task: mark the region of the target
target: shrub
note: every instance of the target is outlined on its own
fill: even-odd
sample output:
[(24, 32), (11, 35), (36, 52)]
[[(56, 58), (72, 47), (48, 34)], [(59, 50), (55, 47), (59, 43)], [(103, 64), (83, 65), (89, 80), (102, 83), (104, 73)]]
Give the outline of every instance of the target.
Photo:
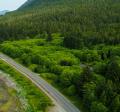
[(30, 66), (28, 65), (32, 64), (31, 57), (29, 54), (25, 54), (25, 52), (21, 57), (22, 64), (26, 65), (24, 66)]
[(38, 40), (36, 43), (37, 46), (41, 46), (45, 45), (45, 41), (41, 39), (42, 40)]
[(93, 102), (90, 109), (90, 112), (108, 112), (108, 110), (106, 106), (99, 102)]
[(88, 82), (90, 83), (85, 83), (83, 87), (83, 98), (84, 104), (88, 107), (86, 108), (90, 108), (91, 102), (95, 101), (96, 99), (95, 91), (96, 87), (96, 84), (92, 82)]
[(35, 72), (35, 70), (37, 66), (36, 64), (31, 64), (29, 67), (29, 69)]
[(74, 55), (82, 61), (88, 62), (99, 61), (100, 59), (100, 57), (97, 51), (96, 50), (92, 50), (84, 49), (85, 50), (73, 51)]
[(65, 60), (61, 60), (60, 63), (61, 66), (72, 66), (73, 64), (72, 60), (64, 59)]
[(60, 75), (61, 74), (63, 70), (61, 66), (57, 65), (52, 65), (50, 68), (50, 72), (53, 73), (58, 74), (56, 75)]
[(69, 68), (68, 68), (64, 70), (60, 76), (60, 80), (62, 84), (66, 87), (71, 86), (73, 83), (74, 85), (74, 81), (75, 77), (77, 77), (79, 73), (77, 70), (72, 70)]
[(34, 70), (34, 72), (39, 73), (49, 72), (48, 71), (48, 70), (45, 65), (37, 65)]
[(41, 76), (44, 78), (49, 79), (53, 81), (56, 81), (57, 79), (57, 75), (56, 75), (52, 73), (41, 73)]
[(69, 96), (75, 96), (76, 92), (76, 87), (74, 85), (70, 85), (72, 86), (68, 87), (66, 91)]

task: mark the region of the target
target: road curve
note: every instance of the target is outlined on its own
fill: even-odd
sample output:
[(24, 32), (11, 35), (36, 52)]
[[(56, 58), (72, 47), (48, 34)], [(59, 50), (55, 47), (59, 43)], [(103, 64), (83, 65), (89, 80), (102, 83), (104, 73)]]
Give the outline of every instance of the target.
[(35, 73), (31, 71), (25, 67), (20, 64), (19, 64), (9, 57), (4, 54), (0, 53), (0, 59), (4, 60), (6, 62), (17, 70), (21, 73), (28, 78), (38, 87), (53, 100), (57, 103), (57, 106), (58, 104), (61, 108), (60, 112), (82, 112), (75, 106), (64, 96), (56, 89), (52, 86), (46, 81)]

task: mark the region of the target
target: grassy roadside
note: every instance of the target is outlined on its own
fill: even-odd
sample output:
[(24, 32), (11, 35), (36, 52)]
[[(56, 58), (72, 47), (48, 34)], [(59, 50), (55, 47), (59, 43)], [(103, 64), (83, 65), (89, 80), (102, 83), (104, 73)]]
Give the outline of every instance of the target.
[(27, 101), (28, 105), (26, 109), (26, 112), (45, 112), (47, 110), (47, 106), (48, 108), (51, 104), (51, 102), (49, 98), (34, 85), (30, 80), (25, 77), (20, 73), (7, 64), (1, 60), (0, 61), (0, 69), (4, 71), (4, 72), (9, 74), (12, 79), (22, 88), (22, 93), (21, 93), (25, 98)]

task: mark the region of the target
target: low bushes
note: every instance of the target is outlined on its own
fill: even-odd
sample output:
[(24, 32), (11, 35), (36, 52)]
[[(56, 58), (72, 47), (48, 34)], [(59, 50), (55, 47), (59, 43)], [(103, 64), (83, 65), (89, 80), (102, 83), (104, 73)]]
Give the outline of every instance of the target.
[[(16, 57), (16, 59), (23, 64), (28, 67), (35, 72), (42, 74), (41, 76), (44, 78), (56, 87), (62, 92), (68, 96), (72, 99), (76, 98), (75, 103), (78, 103), (77, 105), (81, 105), (78, 102), (82, 101), (86, 109), (90, 112), (94, 111), (95, 112), (99, 111), (108, 112), (115, 110), (115, 112), (119, 112), (119, 108), (118, 107), (120, 106), (119, 99), (119, 92), (120, 90), (117, 85), (119, 85), (119, 75), (120, 69), (119, 65), (120, 61), (118, 50), (119, 52), (119, 46), (117, 47), (115, 46), (111, 48), (110, 46), (101, 45), (93, 46), (90, 48), (84, 48), (79, 50), (73, 49), (68, 49), (63, 47), (59, 44), (59, 40), (61, 44), (60, 37), (56, 38), (56, 37), (52, 39), (54, 40), (48, 41), (44, 41), (44, 39), (42, 40), (46, 43), (43, 45), (39, 45), (37, 44), (42, 41), (41, 40), (37, 39), (26, 40), (24, 43), (24, 40), (12, 42), (7, 42), (2, 44), (1, 49), (2, 51), (11, 56), (12, 53), (14, 53), (13, 50), (8, 51), (8, 53), (5, 52), (8, 46), (12, 46), (16, 44), (15, 48), (16, 47), (20, 46), (19, 47), (24, 53), (20, 56), (22, 57)], [(112, 59), (113, 56), (118, 57), (113, 60)], [(117, 107), (113, 106), (116, 102)], [(32, 90), (29, 95), (33, 94)], [(18, 79), (19, 82), (23, 82), (22, 81)], [(56, 40), (58, 43), (55, 44)], [(100, 106), (101, 108), (98, 107)]]

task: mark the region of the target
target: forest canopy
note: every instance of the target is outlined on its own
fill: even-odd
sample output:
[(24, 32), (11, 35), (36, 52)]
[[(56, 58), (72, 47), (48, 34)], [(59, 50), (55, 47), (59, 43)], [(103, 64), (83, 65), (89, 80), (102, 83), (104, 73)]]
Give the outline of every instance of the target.
[[(84, 46), (89, 46), (99, 44), (115, 45), (120, 43), (120, 13), (120, 4), (119, 0), (69, 0), (71, 1), (65, 0), (50, 0), (48, 3), (48, 0), (42, 1), (44, 0), (37, 0), (39, 1), (34, 1), (34, 4), (28, 5), (30, 7), (23, 8), (21, 7), (18, 11), (5, 15), (7, 16), (0, 17), (0, 40), (2, 41), (7, 39), (11, 40), (16, 39), (29, 38), (33, 38), (33, 36), (50, 34), (55, 33), (61, 33), (65, 39), (64, 42), (65, 46), (69, 48), (80, 48)], [(70, 46), (69, 44), (73, 44), (71, 42), (72, 40), (74, 44)]]

